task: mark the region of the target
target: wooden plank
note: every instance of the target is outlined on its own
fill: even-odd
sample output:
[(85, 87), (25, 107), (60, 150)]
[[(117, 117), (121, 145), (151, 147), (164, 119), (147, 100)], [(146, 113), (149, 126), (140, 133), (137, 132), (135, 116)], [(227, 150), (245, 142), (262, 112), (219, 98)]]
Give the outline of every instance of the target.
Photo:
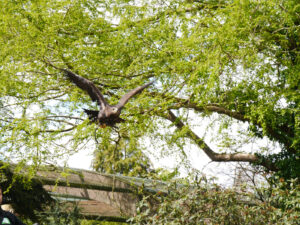
[(103, 202), (95, 201), (96, 200), (92, 200), (88, 201), (80, 201), (78, 205), (81, 210), (80, 212), (84, 215), (99, 215), (108, 217), (119, 217), (120, 215), (119, 209), (115, 208), (110, 205)]
[[(106, 204), (118, 211), (118, 216), (123, 216), (128, 217), (134, 215), (136, 212), (136, 205), (138, 201), (137, 195), (131, 193), (117, 192), (108, 191), (91, 189), (79, 188), (64, 186), (44, 185), (45, 190), (56, 194), (58, 193), (67, 197), (67, 196), (78, 197), (95, 201)], [(94, 215), (102, 216), (103, 211), (100, 211)]]
[(62, 176), (62, 171), (38, 171), (35, 179), (39, 179), (43, 184), (65, 186), (76, 187), (80, 187), (84, 188), (102, 190), (120, 192), (126, 192), (131, 193), (136, 190), (136, 186), (132, 185), (114, 177), (106, 175), (91, 171), (79, 170), (70, 170)]

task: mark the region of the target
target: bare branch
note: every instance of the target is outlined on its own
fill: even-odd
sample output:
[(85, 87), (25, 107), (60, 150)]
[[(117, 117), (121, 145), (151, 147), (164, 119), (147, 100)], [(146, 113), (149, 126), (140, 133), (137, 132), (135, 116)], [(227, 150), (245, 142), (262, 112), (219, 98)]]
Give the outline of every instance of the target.
[(68, 132), (76, 128), (76, 126), (74, 126), (67, 129), (59, 130), (47, 130), (41, 131), (39, 132), (48, 133), (52, 133), (56, 132), (61, 133)]
[[(219, 162), (241, 162), (258, 163), (259, 159), (255, 154), (243, 153), (217, 153), (212, 150), (205, 142), (205, 141), (196, 134), (177, 117), (174, 114), (171, 110), (168, 110), (168, 114), (160, 115), (163, 117), (171, 121), (178, 129), (183, 129), (184, 127), (187, 131), (186, 133), (188, 138), (189, 138), (194, 141), (196, 145), (201, 148), (212, 161)], [(268, 162), (263, 162), (260, 164), (270, 170), (277, 170), (275, 166)]]

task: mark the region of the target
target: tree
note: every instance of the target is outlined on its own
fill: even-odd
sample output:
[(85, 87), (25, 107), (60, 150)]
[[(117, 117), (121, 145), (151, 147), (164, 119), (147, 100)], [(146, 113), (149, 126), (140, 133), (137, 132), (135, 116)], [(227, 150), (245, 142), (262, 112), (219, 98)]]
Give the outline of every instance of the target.
[[(81, 107), (93, 107), (86, 95), (64, 78), (60, 71), (50, 66), (49, 62), (60, 68), (67, 68), (95, 82), (113, 103), (124, 92), (155, 77), (157, 81), (154, 88), (149, 89), (129, 102), (123, 116), (128, 121), (119, 125), (119, 129), (127, 131), (135, 143), (142, 143), (145, 137), (153, 137), (153, 142), (161, 144), (160, 139), (165, 143), (182, 148), (188, 139), (213, 161), (223, 162), (236, 161), (257, 164), (288, 178), (299, 176), (299, 169), (299, 36), (299, 4), (294, 0), (242, 1), (228, 0), (121, 1), (95, 1), (91, 0), (63, 1), (49, 1), (40, 0), (16, 2), (1, 1), (1, 68), (1, 100), (5, 109), (14, 111), (13, 116), (1, 112), (1, 142), (5, 158), (13, 155), (21, 160), (28, 159), (38, 164), (49, 160), (50, 156), (64, 156), (66, 145), (75, 152), (93, 140), (96, 125), (90, 124), (82, 112)], [(251, 139), (267, 138), (279, 145), (279, 153), (273, 153), (269, 147), (249, 153), (242, 147)], [(201, 130), (197, 129), (205, 118), (213, 118), (215, 126), (214, 140), (220, 147), (213, 148)], [(110, 134), (100, 136), (101, 142), (112, 143), (109, 139), (115, 139), (119, 136), (110, 128), (96, 130), (97, 134)], [(242, 133), (232, 134), (229, 129), (234, 125), (247, 127)], [(167, 129), (166, 134), (161, 135), (161, 128)]]
[[(93, 165), (94, 169), (100, 172), (114, 173), (118, 172), (124, 175), (133, 176), (146, 177), (150, 175), (154, 171), (150, 162), (149, 158), (145, 156), (139, 147), (139, 143), (137, 142), (137, 138), (129, 136), (125, 131), (120, 130), (116, 132), (118, 136), (117, 138), (111, 138), (109, 133), (105, 132), (101, 132), (101, 139), (99, 138), (101, 142), (96, 144), (99, 149), (96, 149), (94, 156)], [(108, 136), (107, 138), (103, 138), (104, 136)]]

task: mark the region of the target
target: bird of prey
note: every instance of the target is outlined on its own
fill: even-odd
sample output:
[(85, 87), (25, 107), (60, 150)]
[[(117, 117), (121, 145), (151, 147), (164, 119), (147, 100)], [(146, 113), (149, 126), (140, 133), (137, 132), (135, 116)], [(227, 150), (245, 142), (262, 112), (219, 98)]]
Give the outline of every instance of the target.
[(130, 91), (120, 98), (118, 104), (114, 105), (109, 105), (102, 95), (100, 91), (93, 82), (85, 78), (80, 76), (69, 70), (65, 69), (61, 69), (67, 77), (77, 86), (81, 89), (87, 92), (90, 97), (91, 97), (92, 101), (96, 101), (99, 106), (100, 110), (99, 111), (84, 109), (88, 116), (91, 121), (99, 124), (101, 128), (108, 126), (114, 127), (116, 123), (120, 123), (126, 121), (120, 117), (121, 111), (124, 106), (129, 100), (131, 98), (142, 91), (149, 86), (154, 83), (155, 80), (144, 85), (136, 88)]

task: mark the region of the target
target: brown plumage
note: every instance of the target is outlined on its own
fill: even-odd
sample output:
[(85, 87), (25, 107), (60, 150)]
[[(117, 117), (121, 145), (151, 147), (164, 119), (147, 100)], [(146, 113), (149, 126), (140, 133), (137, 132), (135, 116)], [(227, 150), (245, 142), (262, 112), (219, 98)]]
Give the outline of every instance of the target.
[(155, 82), (153, 81), (148, 83), (142, 86), (140, 86), (130, 91), (120, 98), (118, 104), (114, 105), (109, 105), (102, 95), (100, 91), (95, 85), (94, 83), (87, 79), (76, 74), (69, 70), (65, 69), (61, 69), (73, 83), (83, 90), (86, 91), (93, 101), (96, 101), (100, 108), (99, 111), (84, 109), (88, 115), (90, 120), (97, 123), (102, 127), (109, 126), (113, 127), (117, 123), (124, 122), (125, 120), (119, 117), (121, 113), (121, 111), (124, 106), (129, 100), (131, 98), (142, 91), (149, 86)]

